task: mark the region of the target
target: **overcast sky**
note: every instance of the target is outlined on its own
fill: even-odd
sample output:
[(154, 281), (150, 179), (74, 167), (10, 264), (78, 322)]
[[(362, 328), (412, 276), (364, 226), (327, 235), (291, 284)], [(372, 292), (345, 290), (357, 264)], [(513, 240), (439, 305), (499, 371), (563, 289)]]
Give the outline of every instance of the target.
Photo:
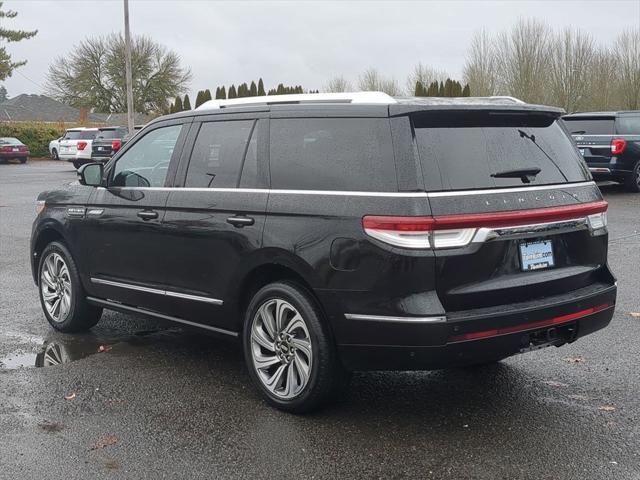
[[(374, 67), (396, 78), (402, 87), (414, 65), (419, 62), (450, 72), (452, 76), (460, 76), (467, 47), (474, 31), (484, 28), (491, 32), (498, 32), (508, 28), (521, 17), (535, 17), (546, 21), (555, 27), (572, 26), (590, 31), (599, 42), (611, 43), (622, 28), (640, 25), (640, 0), (614, 1), (480, 1), (368, 2), (364, 1), (286, 2), (220, 2), (173, 0), (158, 1), (130, 0), (131, 29), (134, 34), (146, 34), (177, 52), (194, 74), (189, 93), (223, 84), (240, 83), (263, 76), (266, 89), (279, 83), (300, 84), (307, 89), (321, 88), (331, 76), (341, 74), (354, 81), (365, 68)], [(17, 10), (18, 18), (3, 22), (7, 28), (39, 29), (38, 35), (32, 39), (7, 46), (15, 59), (26, 59), (29, 63), (4, 82), (10, 96), (26, 93), (43, 93), (48, 65), (54, 57), (71, 50), (74, 44), (86, 37), (120, 31), (123, 23), (123, 4), (122, 0), (104, 1), (65, 1), (7, 0), (3, 8)]]

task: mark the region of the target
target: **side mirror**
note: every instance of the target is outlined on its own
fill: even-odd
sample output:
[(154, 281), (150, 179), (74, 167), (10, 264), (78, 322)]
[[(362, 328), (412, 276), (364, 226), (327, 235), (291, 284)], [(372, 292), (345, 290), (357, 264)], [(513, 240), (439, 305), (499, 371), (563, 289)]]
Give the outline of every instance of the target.
[(77, 171), (80, 184), (88, 186), (101, 186), (103, 182), (104, 167), (102, 163), (89, 163), (81, 166)]

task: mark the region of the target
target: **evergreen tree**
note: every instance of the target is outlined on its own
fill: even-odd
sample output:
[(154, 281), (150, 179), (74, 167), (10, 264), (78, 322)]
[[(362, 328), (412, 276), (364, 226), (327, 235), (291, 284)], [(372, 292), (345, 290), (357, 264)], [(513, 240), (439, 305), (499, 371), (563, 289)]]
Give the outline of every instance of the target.
[(437, 97), (439, 88), (438, 87), (438, 83), (439, 82), (435, 81), (430, 84), (426, 94), (426, 96), (433, 97)]
[(258, 96), (258, 93), (256, 84), (253, 80), (250, 85), (249, 92), (249, 96), (253, 97)]
[(257, 88), (257, 95), (260, 96), (264, 96), (266, 95), (262, 78), (259, 78), (259, 80)]
[(207, 101), (212, 100), (212, 98), (211, 93), (209, 89), (206, 89), (203, 93), (203, 103)]
[(462, 95), (462, 87), (459, 81), (454, 81), (453, 83), (452, 96), (455, 97), (461, 97)]
[(183, 111), (183, 105), (181, 97), (177, 96), (175, 99), (174, 106), (173, 104), (174, 112), (175, 113)]
[(462, 92), (462, 97), (470, 97), (471, 95), (470, 88), (469, 84), (466, 84), (463, 89)]
[(186, 111), (191, 110), (191, 106), (190, 101), (188, 94), (185, 94), (183, 104), (183, 110)]
[(238, 97), (235, 86), (232, 84), (229, 89), (228, 98), (231, 99), (238, 98)]
[(224, 84), (220, 89), (220, 99), (227, 99), (227, 95), (226, 90)]
[(201, 90), (199, 90), (196, 97), (195, 104), (194, 108), (198, 108), (203, 102), (204, 104), (203, 98), (204, 92)]
[[(10, 77), (15, 69), (24, 65), (28, 62), (24, 61), (14, 61), (4, 46), (0, 48), (0, 81), (4, 81), (6, 78)], [(17, 42), (34, 37), (39, 32), (36, 30), (32, 31), (14, 30), (10, 30), (6, 28), (6, 21), (0, 29), (0, 40), (6, 42)], [(17, 12), (10, 10), (0, 10), (0, 19), (5, 20), (14, 18), (18, 15)], [(2, 2), (0, 2), (0, 9), (2, 6)]]
[(449, 78), (447, 78), (444, 85), (444, 92), (443, 96), (446, 97), (451, 97), (452, 95), (452, 80)]
[(437, 96), (441, 97), (445, 96), (445, 87), (443, 82), (441, 80), (439, 86), (438, 90), (438, 94)]

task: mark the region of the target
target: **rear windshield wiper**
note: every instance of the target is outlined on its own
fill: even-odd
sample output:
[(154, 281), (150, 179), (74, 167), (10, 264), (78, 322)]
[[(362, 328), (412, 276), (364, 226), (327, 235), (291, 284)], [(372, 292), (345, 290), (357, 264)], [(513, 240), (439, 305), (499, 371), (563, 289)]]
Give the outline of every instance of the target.
[[(546, 156), (557, 169), (564, 179), (567, 181), (569, 180), (563, 171), (552, 157), (536, 142), (536, 138), (534, 134), (528, 134), (521, 129), (517, 129), (521, 138), (525, 138), (529, 140)], [(525, 182), (523, 179), (523, 183), (528, 183), (530, 182)]]
[(530, 168), (526, 168), (502, 171), (491, 174), (491, 177), (496, 178), (520, 178), (523, 183), (531, 183), (531, 181), (535, 179), (536, 175), (540, 173), (541, 169), (537, 167), (532, 167)]

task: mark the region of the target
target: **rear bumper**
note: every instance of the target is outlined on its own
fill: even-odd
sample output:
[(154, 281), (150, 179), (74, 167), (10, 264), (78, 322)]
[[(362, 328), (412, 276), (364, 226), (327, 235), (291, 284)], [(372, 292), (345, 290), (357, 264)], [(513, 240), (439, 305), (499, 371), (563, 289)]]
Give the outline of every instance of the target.
[(633, 166), (629, 166), (625, 164), (618, 164), (611, 162), (588, 162), (588, 167), (595, 181), (596, 180), (606, 180), (624, 178), (633, 174)]
[(28, 151), (23, 151), (19, 152), (0, 152), (0, 159), (7, 159), (22, 158), (30, 156), (30, 152)]
[[(487, 362), (545, 346), (565, 344), (606, 327), (613, 316), (616, 298), (617, 287), (613, 284), (597, 284), (567, 294), (537, 301), (469, 311), (447, 313), (445, 321), (436, 321), (436, 317), (427, 317), (430, 321), (420, 322), (369, 320), (344, 320), (358, 323), (348, 330), (354, 332), (346, 342), (338, 342), (338, 348), (344, 365), (351, 370), (426, 370)], [(374, 344), (365, 340), (387, 340)], [(356, 330), (363, 342), (357, 341)]]

